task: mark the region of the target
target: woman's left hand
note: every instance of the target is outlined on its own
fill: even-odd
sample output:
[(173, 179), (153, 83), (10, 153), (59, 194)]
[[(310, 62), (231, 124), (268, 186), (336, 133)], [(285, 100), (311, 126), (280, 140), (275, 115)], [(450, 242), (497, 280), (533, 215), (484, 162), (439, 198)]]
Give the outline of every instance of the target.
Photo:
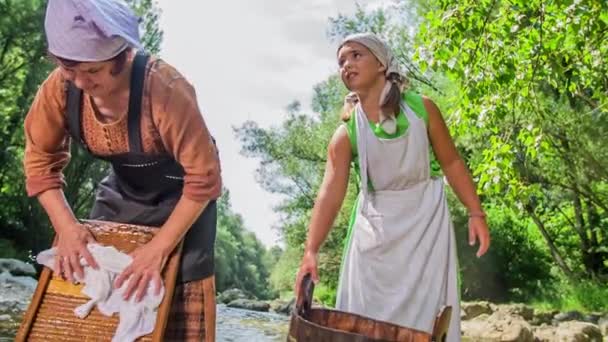
[(114, 284), (115, 288), (120, 288), (126, 280), (128, 282), (128, 286), (123, 296), (126, 301), (134, 294), (136, 295), (136, 301), (139, 302), (145, 294), (150, 282), (154, 283), (155, 295), (159, 295), (162, 281), (161, 273), (168, 258), (168, 254), (163, 247), (159, 245), (157, 241), (153, 239), (146, 244), (137, 248), (130, 255), (133, 259), (130, 265), (124, 269), (122, 273), (117, 277)]
[(479, 248), (476, 254), (477, 257), (480, 257), (486, 253), (490, 245), (490, 235), (488, 227), (486, 222), (485, 217), (475, 216), (470, 217), (468, 222), (469, 228), (469, 243), (472, 247), (478, 239), (479, 243)]

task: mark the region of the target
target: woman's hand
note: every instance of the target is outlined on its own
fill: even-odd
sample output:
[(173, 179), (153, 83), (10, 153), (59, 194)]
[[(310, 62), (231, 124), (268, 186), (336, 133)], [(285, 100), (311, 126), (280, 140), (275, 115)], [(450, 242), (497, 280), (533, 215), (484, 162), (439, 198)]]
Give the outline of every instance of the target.
[(475, 245), (476, 241), (479, 240), (479, 248), (476, 254), (477, 257), (480, 257), (486, 253), (490, 245), (490, 235), (488, 227), (484, 216), (473, 216), (469, 217), (468, 226), (469, 224), (469, 243), (471, 246)]
[(84, 277), (84, 273), (83, 268), (80, 262), (82, 256), (88, 265), (96, 269), (98, 266), (88, 249), (86, 244), (96, 242), (89, 229), (76, 221), (75, 223), (58, 230), (56, 249), (55, 272), (72, 283), (76, 283), (74, 273), (81, 281)]
[(299, 297), (300, 291), (300, 287), (303, 279), (305, 275), (310, 273), (312, 281), (316, 284), (319, 280), (317, 267), (318, 261), (317, 262), (318, 257), (317, 253), (306, 251), (305, 252), (301, 262), (301, 265), (296, 277), (295, 290), (295, 296), (297, 301), (301, 299)]
[(160, 293), (162, 279), (161, 274), (170, 252), (165, 246), (160, 244), (156, 238), (144, 245), (139, 247), (134, 251), (130, 255), (133, 259), (130, 265), (124, 269), (122, 273), (117, 277), (114, 284), (115, 288), (120, 288), (124, 282), (128, 280), (128, 286), (123, 296), (126, 301), (134, 294), (136, 295), (136, 301), (140, 301), (146, 293), (147, 287), (151, 281), (154, 285), (156, 296)]

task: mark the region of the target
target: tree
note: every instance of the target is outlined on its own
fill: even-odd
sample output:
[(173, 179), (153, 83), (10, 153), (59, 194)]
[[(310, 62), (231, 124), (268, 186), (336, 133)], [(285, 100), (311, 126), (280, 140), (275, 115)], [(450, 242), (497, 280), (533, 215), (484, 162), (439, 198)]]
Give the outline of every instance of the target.
[[(50, 234), (44, 229), (48, 227), (43, 212), (23, 196), (25, 192), (21, 164), (23, 144), (22, 121), (39, 85), (52, 68), (46, 57), (46, 44), (44, 39), (42, 25), (45, 6), (43, 1), (33, 0), (18, 1), (14, 0), (0, 0), (0, 10), (3, 14), (0, 20), (0, 98), (0, 141), (1, 148), (0, 159), (0, 197), (4, 207), (0, 211), (0, 220), (2, 227), (1, 239), (8, 245), (14, 246), (10, 250), (17, 251), (15, 256), (23, 258), (28, 255), (22, 251), (49, 242)], [(28, 227), (34, 227), (28, 234)]]
[(585, 278), (604, 279), (608, 276), (608, 185), (606, 140), (608, 128), (608, 83), (607, 72), (608, 46), (606, 37), (608, 33), (608, 3), (601, 1), (504, 1), (494, 0), (477, 2), (440, 0), (433, 3), (434, 8), (419, 35), (421, 43), (417, 58), (432, 71), (446, 73), (460, 88), (451, 95), (460, 117), (456, 130), (457, 134), (469, 142), (471, 163), (485, 195), (515, 211), (525, 214), (534, 222), (554, 260), (564, 274), (573, 279)]
[(233, 212), (230, 202), (230, 194), (228, 190), (224, 190), (222, 197), (218, 201), (218, 223), (216, 243), (216, 282), (217, 290), (221, 291), (231, 288), (239, 288), (247, 291), (259, 298), (267, 299), (273, 297), (274, 293), (269, 290), (268, 279), (270, 274), (269, 269), (276, 261), (276, 250), (270, 256), (262, 244), (252, 232), (246, 230), (241, 216)]

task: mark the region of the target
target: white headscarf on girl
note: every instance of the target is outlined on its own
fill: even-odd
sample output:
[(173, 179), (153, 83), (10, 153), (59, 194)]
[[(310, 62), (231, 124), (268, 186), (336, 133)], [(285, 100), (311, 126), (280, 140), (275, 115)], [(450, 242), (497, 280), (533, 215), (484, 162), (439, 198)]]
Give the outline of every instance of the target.
[(139, 33), (139, 19), (127, 5), (122, 0), (48, 0), (45, 22), (45, 30), (49, 52), (58, 57), (81, 62), (95, 62), (104, 61), (112, 58), (130, 46), (141, 50), (141, 45)]
[[(406, 84), (405, 82), (406, 78), (401, 74), (398, 62), (394, 56), (389, 46), (373, 33), (357, 33), (346, 37), (338, 47), (338, 52), (346, 43), (353, 42), (361, 44), (371, 51), (371, 52), (386, 69), (385, 73), (387, 80), (380, 97), (380, 106), (382, 107), (386, 102), (390, 90), (393, 86), (398, 87), (399, 91), (402, 92)], [(396, 132), (396, 119), (394, 113), (385, 113), (381, 110), (380, 117), (380, 123), (385, 131), (390, 134)], [(356, 104), (359, 100), (357, 96), (353, 91), (346, 96), (345, 101), (352, 104)]]

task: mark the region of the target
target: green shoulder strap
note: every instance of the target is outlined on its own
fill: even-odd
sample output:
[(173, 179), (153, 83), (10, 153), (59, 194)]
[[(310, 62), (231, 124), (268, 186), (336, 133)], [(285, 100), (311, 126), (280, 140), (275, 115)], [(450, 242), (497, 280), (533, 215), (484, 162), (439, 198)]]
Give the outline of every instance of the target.
[(429, 116), (427, 112), (423, 101), (423, 97), (419, 94), (409, 90), (403, 93), (402, 99), (418, 116), (424, 120), (427, 125), (429, 121)]

